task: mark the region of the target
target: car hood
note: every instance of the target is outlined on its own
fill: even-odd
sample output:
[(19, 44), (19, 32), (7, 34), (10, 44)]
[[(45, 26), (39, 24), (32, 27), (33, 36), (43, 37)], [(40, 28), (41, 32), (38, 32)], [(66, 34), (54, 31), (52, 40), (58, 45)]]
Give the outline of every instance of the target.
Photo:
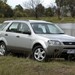
[(48, 34), (46, 35), (39, 35), (46, 38), (47, 38), (51, 40), (55, 40), (64, 41), (69, 41), (73, 42), (71, 41), (75, 42), (75, 37), (64, 34)]

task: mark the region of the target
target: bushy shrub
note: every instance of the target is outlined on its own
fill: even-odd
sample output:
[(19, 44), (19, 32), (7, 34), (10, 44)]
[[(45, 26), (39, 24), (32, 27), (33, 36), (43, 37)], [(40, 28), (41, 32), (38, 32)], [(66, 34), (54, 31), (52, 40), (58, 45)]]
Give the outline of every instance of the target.
[(3, 18), (4, 16), (4, 14), (0, 13), (0, 17)]
[(19, 11), (15, 11), (14, 13), (14, 17), (27, 17), (27, 14), (23, 12)]

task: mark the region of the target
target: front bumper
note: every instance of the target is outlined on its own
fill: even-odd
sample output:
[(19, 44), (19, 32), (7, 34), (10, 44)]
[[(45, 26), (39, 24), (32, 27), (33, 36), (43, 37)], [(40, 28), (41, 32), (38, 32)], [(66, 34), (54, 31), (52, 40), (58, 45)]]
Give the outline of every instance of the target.
[[(75, 45), (67, 45), (63, 47), (63, 52), (62, 53), (73, 54), (75, 54), (75, 50)], [(69, 53), (69, 51), (74, 51), (74, 52), (70, 53), (72, 52)]]
[[(46, 50), (47, 55), (51, 56), (49, 55), (55, 55), (59, 56), (63, 53), (64, 55), (66, 53), (67, 55), (69, 49), (70, 50), (74, 50), (75, 53), (75, 45), (62, 45), (60, 46), (48, 46)], [(73, 54), (75, 54), (74, 52)]]

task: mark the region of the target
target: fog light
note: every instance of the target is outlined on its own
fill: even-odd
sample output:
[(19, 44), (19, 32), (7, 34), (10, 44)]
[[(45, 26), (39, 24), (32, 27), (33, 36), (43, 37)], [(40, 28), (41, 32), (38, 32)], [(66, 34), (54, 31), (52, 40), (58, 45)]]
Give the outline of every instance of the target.
[(56, 49), (55, 48), (54, 52), (58, 52), (60, 50)]

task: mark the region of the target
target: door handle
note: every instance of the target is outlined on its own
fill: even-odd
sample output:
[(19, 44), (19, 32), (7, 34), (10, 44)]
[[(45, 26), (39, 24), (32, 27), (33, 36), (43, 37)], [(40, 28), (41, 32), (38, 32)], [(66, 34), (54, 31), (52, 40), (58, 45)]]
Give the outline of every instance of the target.
[(8, 36), (8, 34), (5, 34), (5, 36)]
[(20, 36), (15, 36), (18, 38), (20, 38)]

